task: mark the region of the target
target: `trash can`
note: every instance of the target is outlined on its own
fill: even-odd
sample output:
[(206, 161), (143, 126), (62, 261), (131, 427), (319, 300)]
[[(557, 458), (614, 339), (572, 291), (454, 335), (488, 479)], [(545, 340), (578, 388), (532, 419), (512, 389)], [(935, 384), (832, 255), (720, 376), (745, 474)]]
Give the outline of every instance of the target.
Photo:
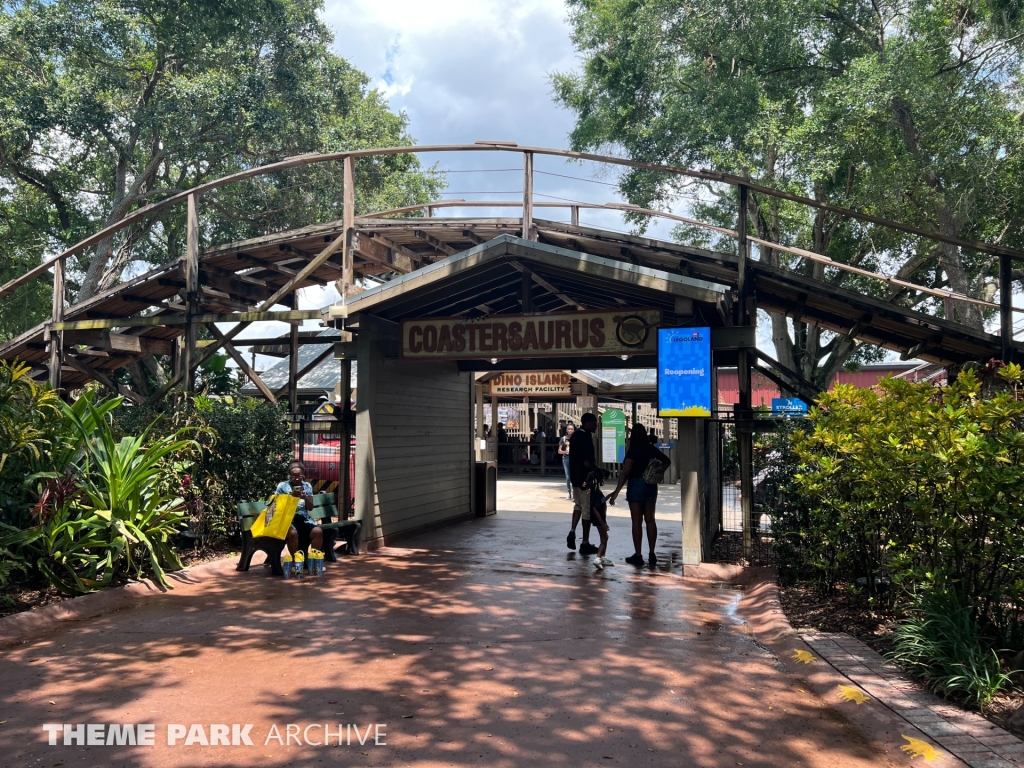
[(476, 517), (483, 517), (496, 514), (497, 461), (476, 461), (475, 466), (475, 494), (473, 507)]

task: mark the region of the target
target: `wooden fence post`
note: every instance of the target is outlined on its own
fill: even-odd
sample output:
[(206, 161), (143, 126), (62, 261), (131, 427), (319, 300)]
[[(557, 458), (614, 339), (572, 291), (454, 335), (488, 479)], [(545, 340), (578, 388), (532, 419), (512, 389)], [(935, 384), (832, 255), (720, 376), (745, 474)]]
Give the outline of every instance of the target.
[[(63, 353), (63, 331), (57, 331), (51, 330), (49, 342), (49, 382), (52, 389), (57, 391), (61, 386), (61, 372)], [(64, 259), (58, 259), (54, 265), (54, 271), (51, 322), (55, 323), (62, 322), (64, 318)]]

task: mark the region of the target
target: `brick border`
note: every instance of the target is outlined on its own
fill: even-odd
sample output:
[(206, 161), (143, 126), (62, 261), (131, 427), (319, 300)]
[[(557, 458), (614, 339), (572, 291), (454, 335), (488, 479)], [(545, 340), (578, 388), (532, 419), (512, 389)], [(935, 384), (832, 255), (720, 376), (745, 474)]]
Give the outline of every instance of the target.
[(1024, 766), (1024, 742), (975, 713), (963, 710), (936, 696), (908, 677), (895, 665), (889, 662), (861, 641), (845, 633), (808, 633), (801, 636), (814, 653), (870, 696), (926, 735), (972, 768), (1016, 768)]

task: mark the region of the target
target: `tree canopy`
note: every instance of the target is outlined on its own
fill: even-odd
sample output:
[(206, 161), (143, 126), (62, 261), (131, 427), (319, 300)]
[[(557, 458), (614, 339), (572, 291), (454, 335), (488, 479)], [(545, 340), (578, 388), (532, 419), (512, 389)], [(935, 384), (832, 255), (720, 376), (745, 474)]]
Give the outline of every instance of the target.
[[(1024, 244), (1022, 170), (1021, 92), (1024, 25), (1021, 0), (687, 0), (569, 0), (575, 44), (583, 57), (581, 72), (554, 75), (555, 97), (578, 115), (570, 140), (575, 149), (611, 149), (635, 159), (731, 172), (770, 186), (955, 237), (1020, 246)], [(984, 298), (993, 297), (997, 267), (991, 258), (755, 194), (751, 196), (750, 218), (758, 236), (775, 243), (803, 247), (858, 266)], [(780, 361), (823, 384), (858, 350), (853, 340), (773, 315), (772, 334)], [(710, 185), (695, 185), (662, 175), (635, 170), (622, 178), (621, 189), (630, 202), (647, 207), (666, 206), (689, 194), (694, 211), (709, 222), (735, 223), (736, 193)], [(923, 294), (890, 291), (886, 285), (766, 248), (760, 255), (769, 262), (900, 303), (943, 315), (946, 307)], [(959, 302), (954, 319), (981, 328), (985, 318), (975, 307)], [(705, 232), (682, 227), (676, 234), (735, 250), (735, 242), (711, 241)]]
[[(318, 18), (320, 0), (17, 0), (3, 4), (0, 20), (0, 279), (7, 279), (146, 204), (213, 178), (299, 154), (411, 143), (404, 114), (394, 114), (362, 73), (331, 51), (332, 34)], [(201, 213), (205, 240), (223, 241), (341, 217), (341, 164), (324, 164), (251, 180), (205, 196)], [(69, 288), (79, 301), (117, 282), (131, 265), (164, 263), (179, 256), (184, 247), (184, 210), (174, 210), (151, 218), (98, 245), (69, 266)], [(360, 161), (356, 195), (361, 210), (426, 202), (444, 182), (410, 155)]]

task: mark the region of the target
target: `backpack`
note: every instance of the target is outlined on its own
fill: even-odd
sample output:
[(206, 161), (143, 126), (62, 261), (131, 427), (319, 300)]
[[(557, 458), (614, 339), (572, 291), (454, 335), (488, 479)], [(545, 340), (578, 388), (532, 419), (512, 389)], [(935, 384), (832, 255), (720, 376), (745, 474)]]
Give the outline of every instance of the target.
[(663, 482), (668, 465), (656, 457), (652, 457), (649, 461), (642, 475), (645, 482), (652, 485), (656, 485)]

